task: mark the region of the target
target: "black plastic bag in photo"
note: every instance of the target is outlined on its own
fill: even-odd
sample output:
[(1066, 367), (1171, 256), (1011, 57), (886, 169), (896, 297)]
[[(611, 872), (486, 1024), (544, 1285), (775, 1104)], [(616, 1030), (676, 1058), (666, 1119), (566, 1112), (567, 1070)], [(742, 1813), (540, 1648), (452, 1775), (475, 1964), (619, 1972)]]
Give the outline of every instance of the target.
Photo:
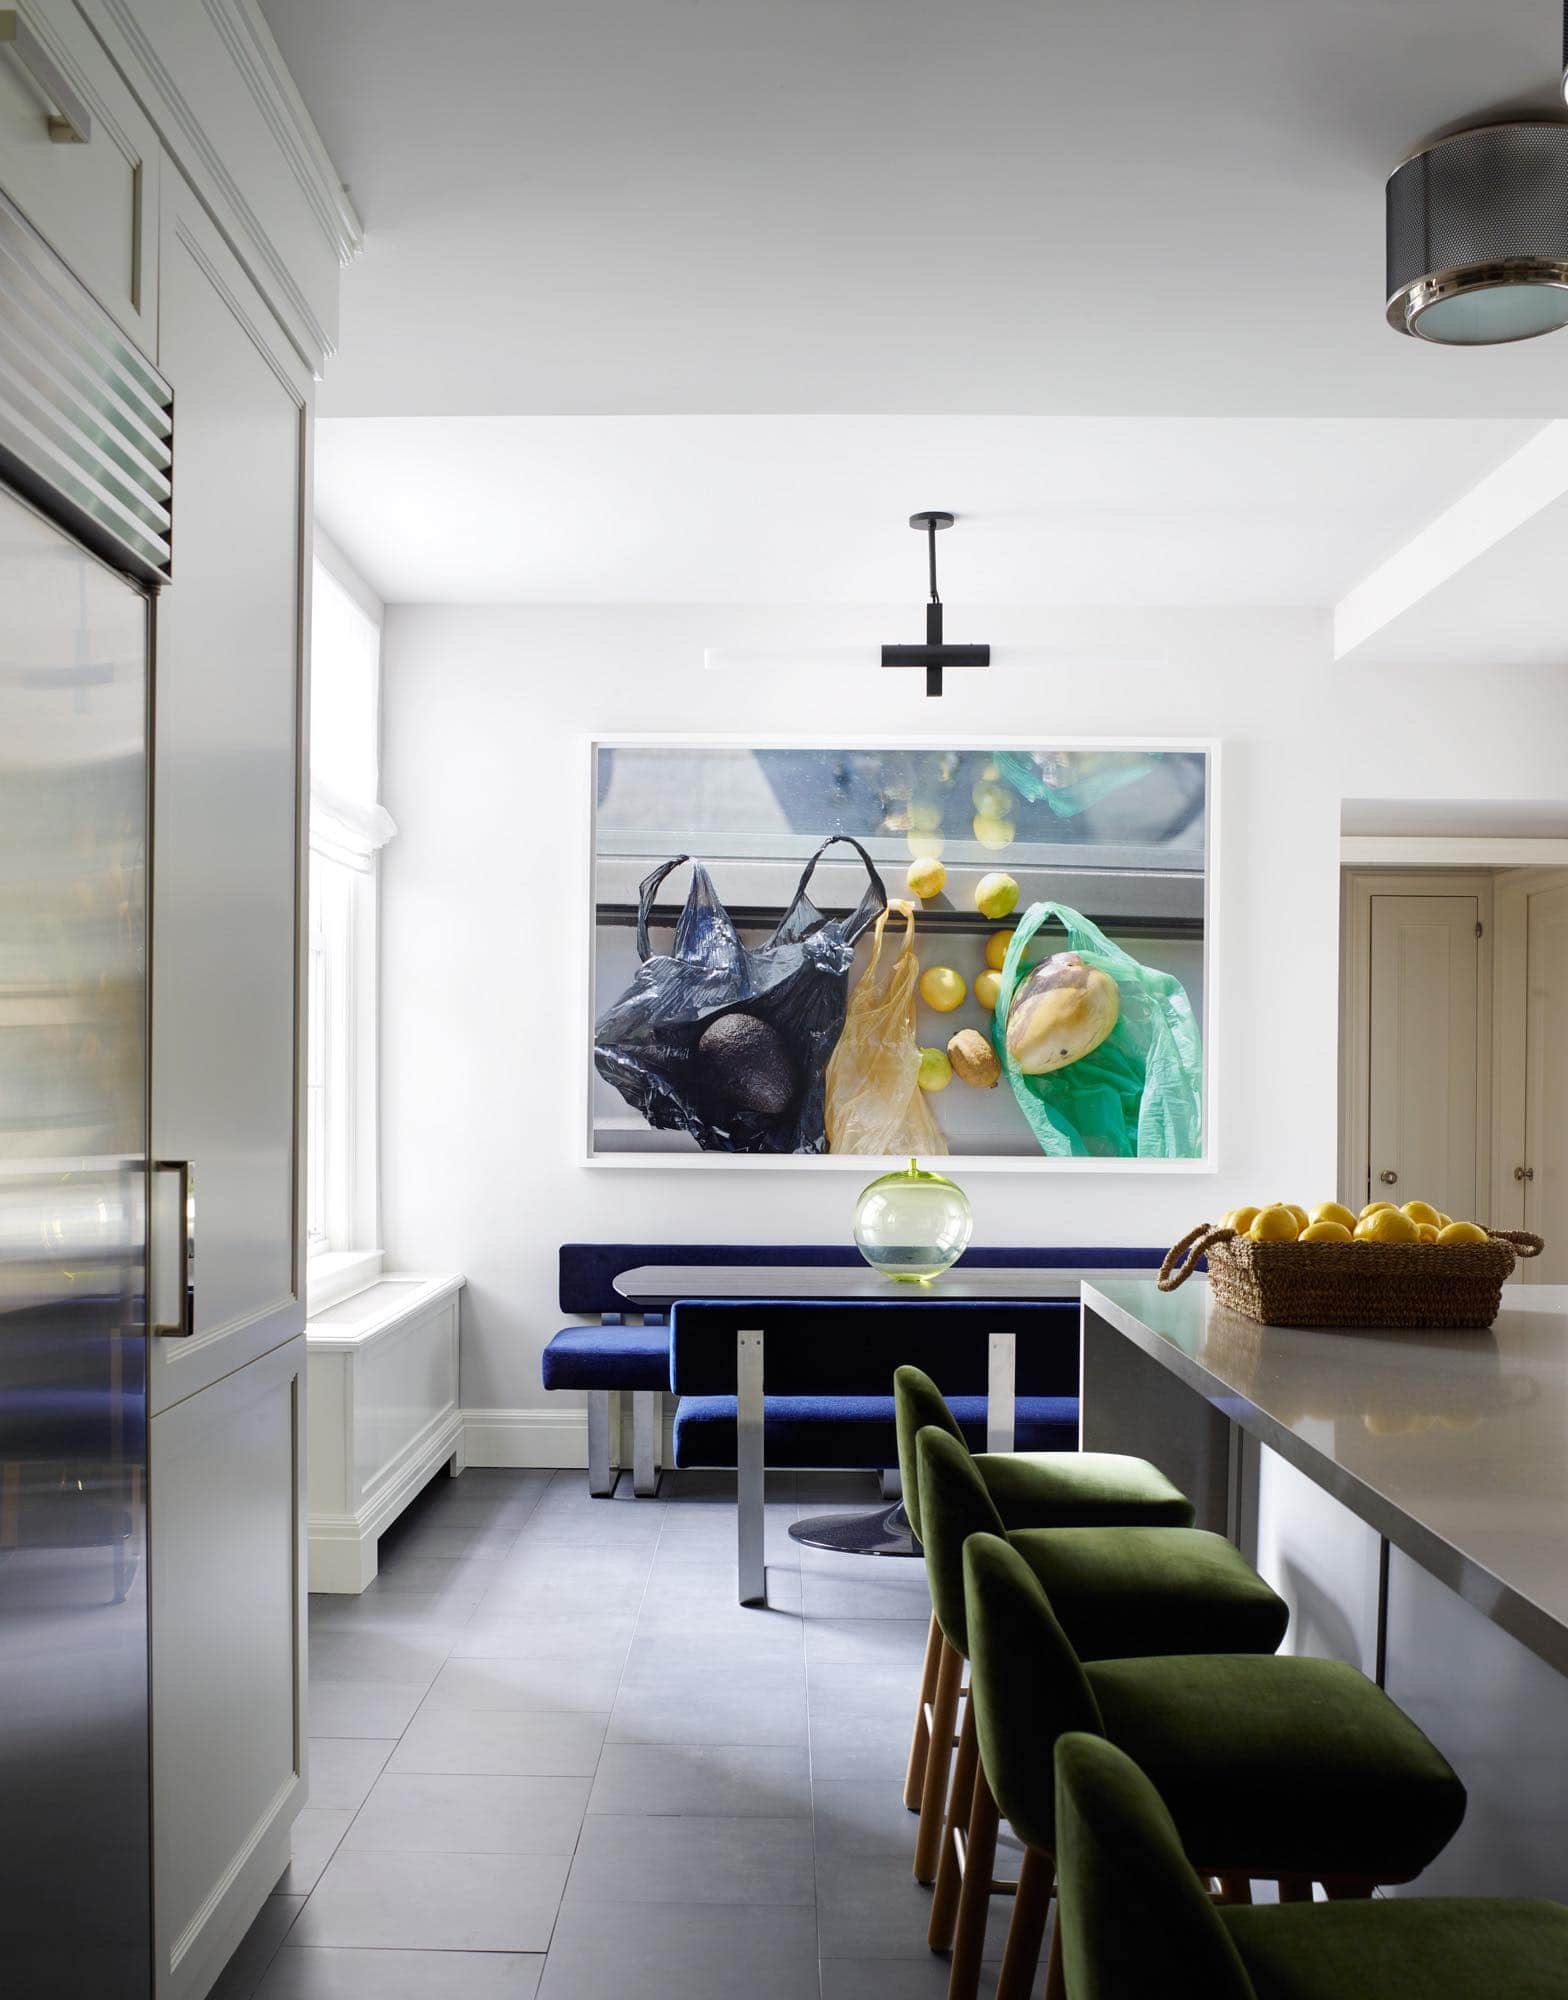
[[(827, 1062), (843, 1027), (855, 939), (887, 904), (884, 886), (864, 846), (842, 834), (825, 840), (802, 872), (793, 900), (770, 937), (756, 946), (745, 946), (703, 866), (697, 862), (669, 954), (654, 956), (647, 931), (653, 900), (665, 878), (690, 857), (680, 855), (663, 864), (641, 883), (637, 933), (640, 968), (631, 985), (595, 1025), (595, 1063), (599, 1073), (655, 1128), (687, 1131), (707, 1151), (750, 1153), (815, 1153), (825, 1151), (824, 1079)], [(859, 906), (847, 919), (823, 918), (806, 893), (818, 859), (837, 840), (853, 846), (865, 864), (869, 881)]]

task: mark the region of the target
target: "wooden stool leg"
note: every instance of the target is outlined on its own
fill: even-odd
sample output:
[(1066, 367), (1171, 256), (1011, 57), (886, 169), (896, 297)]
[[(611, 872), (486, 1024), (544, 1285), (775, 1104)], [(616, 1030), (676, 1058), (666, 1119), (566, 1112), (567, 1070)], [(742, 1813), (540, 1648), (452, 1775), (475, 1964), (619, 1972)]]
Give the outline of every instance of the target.
[(981, 1765), (977, 1762), (969, 1823), (964, 1872), (950, 1970), (948, 2000), (974, 2000), (978, 1992), (990, 1906), (998, 1828), (998, 1810)]
[(1062, 1952), (1060, 1902), (1058, 1898), (1055, 1920), (1053, 1924), (1045, 1985), (1044, 2000), (1067, 2000)]
[(1054, 1868), (1050, 1859), (1031, 1846), (1025, 1852), (997, 1988), (997, 2000), (1029, 2000), (1038, 1967), (1043, 1936), (1054, 1885)]
[(947, 1802), (948, 1780), (953, 1758), (953, 1742), (964, 1664), (962, 1657), (944, 1638), (933, 1703), (913, 1870), (917, 1882), (928, 1886), (935, 1878)]
[(918, 1811), (921, 1800), (929, 1741), (926, 1719), (926, 1707), (934, 1700), (943, 1643), (941, 1631), (933, 1611), (930, 1619), (913, 1734), (903, 1794), (904, 1803), (910, 1811)]
[(928, 1944), (933, 1951), (945, 1951), (951, 1947), (962, 1880), (958, 1835), (967, 1828), (972, 1804), (978, 1749), (972, 1700), (963, 1704), (965, 1712), (962, 1720), (928, 1931)]

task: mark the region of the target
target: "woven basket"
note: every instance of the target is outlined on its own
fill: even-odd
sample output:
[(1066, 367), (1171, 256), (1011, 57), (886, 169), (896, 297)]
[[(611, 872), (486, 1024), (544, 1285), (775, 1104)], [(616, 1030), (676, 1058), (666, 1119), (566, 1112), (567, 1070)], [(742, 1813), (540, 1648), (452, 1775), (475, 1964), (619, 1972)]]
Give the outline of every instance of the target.
[(1206, 1254), (1213, 1295), (1224, 1305), (1262, 1324), (1307, 1327), (1431, 1329), (1490, 1327), (1501, 1309), (1501, 1287), (1513, 1271), (1516, 1257), (1535, 1257), (1544, 1249), (1543, 1239), (1528, 1233), (1492, 1231), (1487, 1242), (1478, 1244), (1413, 1244), (1256, 1242), (1228, 1228), (1202, 1224), (1173, 1247), (1164, 1260), (1158, 1281), (1161, 1291), (1173, 1291), (1188, 1279)]

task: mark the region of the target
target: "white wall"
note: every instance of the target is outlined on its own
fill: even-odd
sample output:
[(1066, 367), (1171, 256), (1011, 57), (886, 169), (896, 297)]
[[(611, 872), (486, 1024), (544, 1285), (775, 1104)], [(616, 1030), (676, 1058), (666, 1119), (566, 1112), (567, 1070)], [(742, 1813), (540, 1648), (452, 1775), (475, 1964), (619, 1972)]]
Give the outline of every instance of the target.
[[(650, 730), (750, 732), (1213, 736), (1222, 740), (1219, 931), (1210, 968), (1218, 1028), (1210, 1050), (1218, 1172), (1109, 1176), (1038, 1170), (970, 1176), (978, 1240), (995, 1244), (1164, 1243), (1242, 1200), (1327, 1198), (1336, 1181), (1338, 847), (1340, 799), (1561, 797), (1568, 679), (1547, 670), (1429, 677), (1331, 664), (1328, 618), (1316, 613), (1068, 613), (968, 606), (956, 634), (990, 639), (1000, 662), (988, 673), (952, 675), (942, 701), (926, 703), (917, 676), (882, 674), (875, 645), (918, 624), (908, 605), (868, 611), (700, 607), (391, 607), (385, 631), (383, 797), (400, 830), (383, 858), (383, 1240), (395, 1265), (464, 1270), (463, 1403), (505, 1414), (474, 1437), (476, 1455), (579, 1463), (581, 1420), (539, 1388), (539, 1351), (557, 1327), (555, 1248), (564, 1239), (844, 1241), (857, 1181), (843, 1172), (683, 1172), (581, 1166), (580, 1024), (585, 738), (595, 732)], [(706, 672), (704, 648), (810, 649), (864, 642), (864, 671)]]

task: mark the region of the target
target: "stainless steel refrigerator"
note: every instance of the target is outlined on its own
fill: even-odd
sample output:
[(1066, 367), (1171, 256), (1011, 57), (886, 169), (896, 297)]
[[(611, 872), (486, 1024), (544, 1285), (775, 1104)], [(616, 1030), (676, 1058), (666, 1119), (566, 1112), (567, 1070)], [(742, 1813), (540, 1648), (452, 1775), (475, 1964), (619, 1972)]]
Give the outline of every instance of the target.
[(0, 198), (0, 1988), (31, 2000), (140, 2000), (151, 1991), (147, 1537), (148, 885), (150, 546), (128, 519), (168, 512), (168, 421), (156, 413), (156, 376)]

